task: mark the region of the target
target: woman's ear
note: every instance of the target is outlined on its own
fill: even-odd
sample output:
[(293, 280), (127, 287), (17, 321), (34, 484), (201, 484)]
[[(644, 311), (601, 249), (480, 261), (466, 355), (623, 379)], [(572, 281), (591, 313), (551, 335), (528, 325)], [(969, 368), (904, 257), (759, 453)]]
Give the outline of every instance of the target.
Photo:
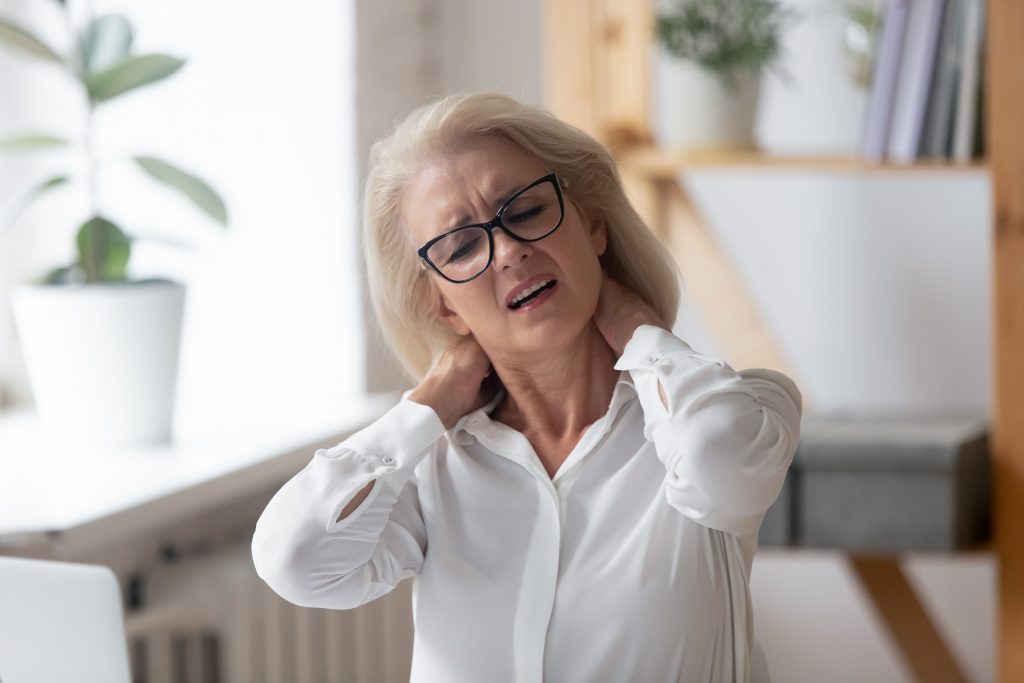
[(469, 328), (458, 314), (448, 306), (447, 300), (445, 296), (439, 289), (435, 288), (438, 317), (443, 324), (457, 334), (463, 336), (470, 334)]
[(604, 221), (591, 221), (590, 226), (590, 237), (597, 256), (601, 256), (605, 253), (607, 246), (607, 229)]

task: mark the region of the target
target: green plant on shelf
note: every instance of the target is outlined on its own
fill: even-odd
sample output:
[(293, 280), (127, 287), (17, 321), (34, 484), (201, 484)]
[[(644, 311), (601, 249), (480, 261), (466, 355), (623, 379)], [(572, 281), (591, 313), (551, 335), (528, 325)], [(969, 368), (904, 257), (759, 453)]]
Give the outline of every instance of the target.
[[(42, 151), (77, 145), (84, 157), (84, 171), (78, 175), (66, 171), (43, 179), (13, 202), (4, 221), (3, 229), (10, 229), (29, 206), (58, 188), (77, 182), (84, 183), (89, 197), (89, 214), (75, 235), (76, 259), (70, 264), (49, 270), (39, 281), (45, 284), (61, 284), (129, 282), (127, 269), (134, 238), (109, 218), (102, 215), (98, 205), (98, 161), (94, 144), (94, 124), (97, 109), (144, 86), (166, 79), (179, 71), (186, 61), (166, 54), (152, 53), (140, 54), (133, 51), (134, 30), (127, 18), (118, 14), (108, 14), (91, 19), (78, 32), (73, 26), (68, 8), (63, 0), (56, 0), (65, 19), (72, 47), (63, 53), (52, 47), (30, 30), (9, 19), (0, 17), (0, 44), (21, 56), (46, 62), (61, 70), (79, 86), (85, 100), (85, 122), (80, 139), (72, 141), (61, 135), (38, 132), (24, 132), (0, 137), (0, 152)], [(227, 209), (221, 197), (203, 180), (166, 161), (146, 155), (135, 155), (130, 159), (150, 177), (178, 191), (218, 223), (227, 226)]]
[(692, 61), (717, 75), (729, 89), (737, 87), (737, 74), (742, 71), (754, 71), (776, 64), (781, 56), (781, 33), (800, 15), (775, 0), (676, 0), (669, 10), (656, 15), (655, 37), (657, 42), (673, 57)]

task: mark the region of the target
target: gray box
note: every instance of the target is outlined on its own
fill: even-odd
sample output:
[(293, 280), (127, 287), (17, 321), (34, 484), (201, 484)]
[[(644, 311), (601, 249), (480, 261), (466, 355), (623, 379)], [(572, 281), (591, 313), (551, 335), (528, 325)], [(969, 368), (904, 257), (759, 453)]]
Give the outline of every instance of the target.
[(800, 545), (868, 551), (955, 550), (988, 540), (990, 533), (991, 479), (988, 417), (959, 415), (909, 416), (805, 416), (791, 474), (793, 489), (791, 513), (795, 517), (794, 542)]
[(771, 507), (767, 510), (759, 530), (758, 539), (759, 546), (783, 546), (791, 544), (793, 539), (793, 510), (792, 493), (793, 487), (791, 483), (795, 476), (795, 469), (791, 466), (778, 497)]

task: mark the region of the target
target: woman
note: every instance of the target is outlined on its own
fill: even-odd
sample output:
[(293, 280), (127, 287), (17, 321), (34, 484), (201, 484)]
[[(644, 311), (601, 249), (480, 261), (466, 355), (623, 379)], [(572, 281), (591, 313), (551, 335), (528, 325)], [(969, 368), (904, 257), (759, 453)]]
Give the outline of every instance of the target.
[(785, 374), (763, 369), (735, 372), (727, 363), (699, 354), (671, 332), (680, 295), (674, 261), (629, 206), (611, 156), (592, 138), (541, 110), (495, 94), (452, 96), (416, 110), (373, 148), (364, 205), (364, 244), (371, 296), (385, 337), (417, 385), (379, 420), (332, 448), (317, 450), (311, 462), (273, 497), (257, 524), (251, 547), (257, 572), (278, 594), (298, 605), (346, 610), (368, 603), (412, 576), (415, 623), (412, 682), (748, 681), (753, 629), (748, 579), (762, 517), (779, 492), (799, 438), (802, 394)]

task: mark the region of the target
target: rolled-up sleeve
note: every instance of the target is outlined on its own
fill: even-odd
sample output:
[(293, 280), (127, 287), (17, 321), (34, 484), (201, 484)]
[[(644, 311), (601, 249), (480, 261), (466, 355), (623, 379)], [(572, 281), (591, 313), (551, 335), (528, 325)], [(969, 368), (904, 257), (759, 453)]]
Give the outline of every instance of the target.
[[(666, 467), (666, 494), (670, 505), (704, 526), (736, 534), (757, 532), (764, 515), (779, 494), (799, 440), (803, 397), (794, 382), (782, 372), (758, 368), (736, 371), (726, 363), (697, 352), (671, 332), (653, 325), (639, 326), (614, 367), (630, 372), (644, 413), (644, 435), (654, 446), (658, 457)], [(659, 381), (667, 397), (667, 408), (660, 398)]]
[[(446, 429), (433, 409), (404, 398), (372, 424), (333, 447), (316, 450), (310, 462), (274, 495), (256, 523), (251, 548), (256, 573), (281, 597), (300, 606), (340, 609), (356, 608), (392, 590), (402, 580), (420, 572), (427, 542), (413, 469), (438, 445)], [(346, 518), (337, 521), (343, 507), (373, 480), (377, 480), (370, 493)]]

